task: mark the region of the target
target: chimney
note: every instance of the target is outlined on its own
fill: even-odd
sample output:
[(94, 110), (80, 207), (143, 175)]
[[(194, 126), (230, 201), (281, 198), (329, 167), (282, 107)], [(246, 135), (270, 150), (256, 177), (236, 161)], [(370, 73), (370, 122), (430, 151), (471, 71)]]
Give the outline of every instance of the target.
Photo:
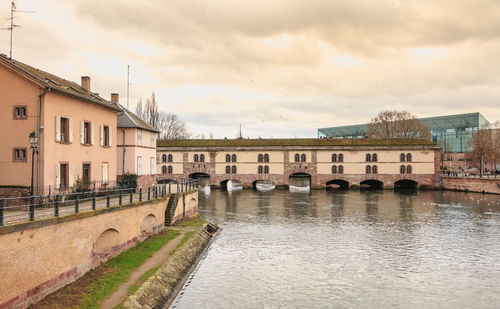
[(82, 76), (81, 79), (81, 84), (82, 88), (83, 88), (88, 91), (90, 92), (90, 77), (88, 76)]
[(117, 93), (111, 93), (111, 102), (113, 103), (117, 103), (118, 105), (119, 101), (119, 94)]

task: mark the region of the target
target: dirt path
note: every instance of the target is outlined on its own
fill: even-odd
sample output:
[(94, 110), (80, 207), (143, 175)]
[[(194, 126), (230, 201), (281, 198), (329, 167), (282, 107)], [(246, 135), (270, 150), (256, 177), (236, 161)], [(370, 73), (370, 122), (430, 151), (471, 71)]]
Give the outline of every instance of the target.
[(101, 308), (106, 309), (110, 309), (114, 308), (124, 301), (128, 296), (128, 291), (130, 287), (136, 283), (143, 274), (154, 267), (158, 267), (165, 263), (170, 256), (170, 252), (175, 249), (182, 239), (184, 237), (185, 231), (184, 229), (178, 229), (182, 233), (170, 241), (164, 246), (156, 252), (148, 259), (138, 268), (132, 272), (129, 279), (125, 282), (118, 286), (117, 290), (111, 294), (108, 298), (105, 299), (101, 305)]

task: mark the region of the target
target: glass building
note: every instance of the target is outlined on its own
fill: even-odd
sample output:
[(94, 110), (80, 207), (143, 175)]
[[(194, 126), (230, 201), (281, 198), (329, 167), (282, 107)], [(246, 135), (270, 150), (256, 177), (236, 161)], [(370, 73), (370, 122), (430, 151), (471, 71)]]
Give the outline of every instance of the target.
[[(430, 128), (432, 137), (432, 141), (436, 142), (445, 152), (462, 153), (470, 150), (467, 144), (473, 133), (485, 126), (490, 126), (490, 123), (479, 113), (462, 114), (441, 116), (434, 117), (420, 118), (423, 124)], [(367, 124), (353, 125), (333, 127), (323, 128), (319, 128), (317, 131), (318, 138), (366, 138), (367, 128)]]

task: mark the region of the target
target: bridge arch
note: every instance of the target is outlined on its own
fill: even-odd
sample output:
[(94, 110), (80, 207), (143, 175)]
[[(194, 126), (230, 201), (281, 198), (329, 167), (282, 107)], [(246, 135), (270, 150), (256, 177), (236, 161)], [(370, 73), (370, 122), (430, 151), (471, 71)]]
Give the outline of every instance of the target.
[(224, 191), (225, 190), (231, 189), (231, 187), (228, 187), (228, 184), (233, 184), (233, 187), (242, 187), (242, 183), (240, 180), (234, 179), (225, 179), (227, 180), (222, 180), (220, 183), (220, 189)]
[(395, 182), (394, 183), (394, 188), (397, 189), (418, 189), (418, 182), (414, 180), (410, 179), (402, 179)]
[(326, 188), (327, 190), (338, 189), (345, 190), (349, 189), (350, 184), (349, 183), (347, 180), (341, 179), (332, 179), (334, 180), (327, 181), (326, 184)]
[(375, 189), (383, 189), (384, 184), (382, 181), (375, 179), (367, 179), (360, 182), (360, 188)]

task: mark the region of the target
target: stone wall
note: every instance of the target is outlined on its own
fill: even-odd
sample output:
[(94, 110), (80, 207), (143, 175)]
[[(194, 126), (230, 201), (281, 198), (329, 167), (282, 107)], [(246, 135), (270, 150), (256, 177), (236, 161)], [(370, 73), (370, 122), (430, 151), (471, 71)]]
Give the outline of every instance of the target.
[(455, 178), (441, 177), (441, 187), (446, 190), (467, 191), (474, 192), (487, 193), (500, 194), (500, 179), (482, 179), (460, 178)]
[(172, 221), (172, 225), (176, 222), (185, 218), (189, 218), (195, 215), (198, 210), (198, 189), (188, 192), (181, 193), (179, 197), (176, 209)]
[(149, 235), (159, 232), (163, 227), (167, 198), (159, 200), (114, 207), (55, 218), (39, 220), (0, 228), (0, 308), (24, 308), (85, 274), (89, 270), (96, 267), (105, 261), (143, 240)]

